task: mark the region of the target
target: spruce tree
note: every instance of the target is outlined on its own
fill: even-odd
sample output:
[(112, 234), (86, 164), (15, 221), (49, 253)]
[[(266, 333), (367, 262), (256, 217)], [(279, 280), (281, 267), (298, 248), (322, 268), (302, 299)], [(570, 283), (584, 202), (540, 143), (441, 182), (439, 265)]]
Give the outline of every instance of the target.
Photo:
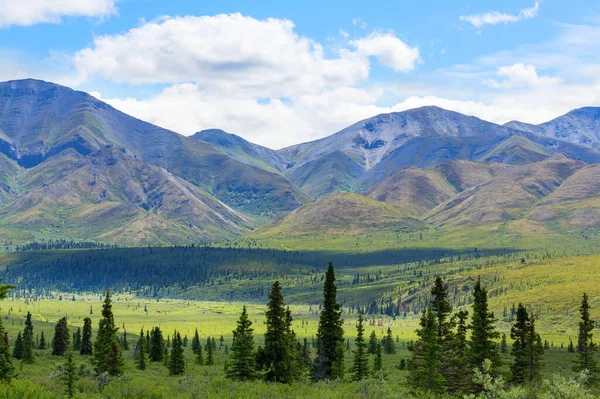
[(84, 320), (84, 324), (83, 328), (81, 346), (80, 350), (80, 354), (84, 356), (90, 356), (93, 354), (92, 333), (92, 323), (91, 319), (86, 317)]
[(1, 318), (0, 319), (0, 383), (5, 382), (10, 382), (14, 374), (14, 367), (12, 364), (10, 349), (8, 343), (8, 337)]
[(341, 317), (341, 312), (340, 305), (337, 301), (337, 288), (335, 284), (335, 275), (332, 263), (330, 261), (325, 277), (323, 292), (324, 297), (317, 334), (317, 350), (313, 372), (313, 380), (318, 381), (323, 380), (336, 379), (343, 376), (344, 338), (343, 321)]
[(359, 313), (359, 316), (357, 326), (357, 336), (355, 340), (355, 349), (353, 353), (353, 365), (351, 371), (353, 381), (360, 381), (367, 378), (369, 376), (369, 372), (367, 350), (367, 345), (364, 339), (364, 330), (362, 314)]
[(206, 347), (207, 354), (206, 365), (213, 365), (214, 363), (214, 350), (212, 344), (209, 343)]
[(43, 330), (40, 335), (39, 345), (39, 349), (42, 350), (46, 349), (47, 347), (47, 345), (45, 337)]
[(500, 353), (505, 354), (508, 352), (507, 338), (505, 333), (502, 333), (501, 341), (500, 346)]
[(291, 319), (286, 309), (279, 281), (275, 281), (270, 292), (269, 297), (266, 314), (266, 330), (264, 342), (264, 347), (258, 351), (258, 363), (261, 369), (265, 369), (265, 379), (270, 382), (291, 383), (295, 377), (295, 371), (294, 364), (297, 360), (294, 349), (293, 337), (290, 336), (290, 327)]
[(146, 341), (143, 328), (140, 333), (140, 336), (137, 343), (137, 349), (135, 358), (136, 362), (136, 368), (142, 371), (146, 369)]
[(129, 349), (129, 345), (127, 337), (127, 333), (126, 329), (123, 329), (123, 335), (122, 339), (123, 345), (123, 349), (124, 351), (128, 351)]
[(376, 345), (376, 349), (373, 364), (373, 373), (375, 374), (382, 373), (383, 369), (382, 356), (383, 351), (382, 349), (382, 345), (378, 342)]
[(598, 367), (593, 354), (598, 350), (598, 346), (593, 341), (593, 333), (595, 326), (595, 322), (591, 320), (590, 311), (590, 307), (587, 293), (584, 292), (580, 309), (581, 320), (579, 324), (578, 343), (577, 345), (578, 357), (573, 371), (579, 372), (585, 370), (589, 372), (588, 382), (595, 383), (598, 378)]
[(439, 392), (443, 390), (446, 383), (442, 370), (443, 363), (440, 358), (443, 349), (438, 338), (439, 329), (438, 328), (438, 319), (430, 306), (423, 313), (420, 320), (420, 327), (416, 332), (418, 339), (408, 348), (412, 353), (412, 357), (409, 361), (408, 366), (410, 372), (409, 379), (409, 383), (415, 388), (432, 392)]
[(515, 323), (511, 329), (511, 337), (514, 341), (512, 348), (511, 353), (514, 358), (513, 364), (511, 366), (511, 381), (515, 383), (532, 383), (538, 380), (541, 364), (541, 358), (543, 354), (543, 348), (537, 344), (542, 340), (535, 330), (535, 322), (533, 316), (530, 317), (525, 307), (521, 304), (519, 304), (516, 315), (516, 319)]
[(470, 325), (471, 337), (469, 342), (470, 362), (472, 368), (476, 367), (480, 368), (486, 358), (492, 362), (491, 374), (496, 377), (497, 371), (501, 364), (498, 348), (495, 340), (500, 338), (500, 334), (495, 328), (495, 324), (496, 320), (493, 313), (489, 311), (487, 297), (487, 292), (481, 285), (479, 278), (474, 288), (473, 314)]
[(161, 331), (159, 327), (154, 327), (151, 332), (150, 344), (149, 353), (149, 357), (151, 362), (158, 362), (163, 361), (164, 357), (164, 353), (165, 345), (163, 336)]
[(443, 351), (449, 359), (442, 358), (443, 366), (443, 374), (446, 380), (445, 383), (447, 392), (456, 395), (466, 392), (472, 384), (472, 369), (470, 368), (469, 361), (467, 354), (467, 335), (468, 327), (467, 325), (468, 311), (461, 310), (452, 317), (456, 320), (451, 322), (456, 325), (456, 331), (449, 351)]
[(185, 371), (185, 364), (182, 339), (180, 333), (177, 331), (173, 333), (172, 348), (169, 363), (169, 375), (182, 375)]
[(387, 354), (395, 354), (396, 350), (394, 341), (391, 329), (392, 328), (388, 327), (386, 336), (384, 339), (384, 352)]
[(12, 357), (18, 360), (19, 360), (23, 359), (24, 345), (22, 335), (20, 331), (19, 332), (15, 341), (15, 343), (13, 349)]
[(52, 341), (52, 356), (64, 356), (69, 347), (70, 340), (70, 336), (67, 324), (67, 321), (65, 317), (62, 317), (59, 321), (55, 327), (55, 332), (54, 337)]
[(231, 348), (231, 364), (227, 371), (227, 377), (233, 379), (243, 381), (257, 379), (256, 364), (256, 356), (254, 348), (254, 343), (252, 323), (248, 317), (246, 306), (243, 306), (243, 310), (237, 323), (237, 328), (233, 332), (233, 342)]
[[(16, 287), (12, 285), (4, 285), (0, 284), (0, 300), (2, 300), (6, 298), (10, 289), (11, 289)], [(0, 283), (2, 281), (1, 277), (0, 279)]]
[(82, 341), (81, 328), (78, 328), (74, 336), (73, 349), (75, 351), (81, 351), (82, 343)]
[(195, 333), (193, 339), (192, 338), (191, 348), (193, 352), (193, 353), (197, 354), (198, 349), (201, 348), (201, 347), (198, 330), (196, 328)]
[(22, 359), (24, 363), (29, 364), (34, 363), (34, 352), (33, 352), (35, 344), (34, 339), (33, 325), (31, 320), (32, 316), (30, 312), (28, 312), (26, 318), (25, 327), (23, 335), (23, 352)]
[(73, 356), (72, 352), (69, 352), (67, 358), (67, 362), (64, 364), (60, 378), (64, 385), (65, 393), (68, 398), (74, 398), (76, 390), (75, 385), (78, 379), (78, 375), (76, 366), (73, 360)]
[(305, 367), (309, 368), (312, 364), (311, 353), (308, 341), (308, 338), (305, 337), (303, 340), (302, 353), (303, 362)]
[(124, 365), (120, 347), (118, 343), (116, 334), (118, 329), (115, 325), (111, 298), (109, 289), (107, 290), (102, 309), (102, 317), (99, 322), (99, 326), (97, 336), (94, 345), (94, 361), (95, 369), (98, 374), (106, 372), (110, 375), (114, 376), (122, 374)]
[(373, 330), (370, 335), (367, 349), (367, 353), (370, 354), (375, 354), (376, 349), (376, 345), (378, 341), (376, 334), (377, 333)]

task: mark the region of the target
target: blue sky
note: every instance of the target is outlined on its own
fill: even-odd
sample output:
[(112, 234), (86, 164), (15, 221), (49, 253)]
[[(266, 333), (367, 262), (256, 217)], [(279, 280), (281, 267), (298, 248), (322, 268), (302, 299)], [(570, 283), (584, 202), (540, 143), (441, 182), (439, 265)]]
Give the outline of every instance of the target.
[(0, 1), (0, 80), (32, 77), (53, 81), (89, 92), (125, 112), (187, 135), (205, 128), (222, 128), (261, 144), (276, 148), (322, 137), (369, 116), (426, 105), (436, 105), (502, 124), (514, 118), (537, 124), (583, 105), (600, 105), (600, 6), (595, 1), (527, 0), (493, 1), (293, 1), (75, 0)]

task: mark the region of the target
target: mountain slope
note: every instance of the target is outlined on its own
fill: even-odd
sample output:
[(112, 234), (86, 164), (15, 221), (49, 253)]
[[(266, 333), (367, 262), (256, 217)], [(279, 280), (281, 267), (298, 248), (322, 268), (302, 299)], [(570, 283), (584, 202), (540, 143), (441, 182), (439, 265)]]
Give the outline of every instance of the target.
[(67, 149), (33, 168), (24, 171), (18, 178), (22, 194), (0, 207), (0, 223), (25, 231), (36, 232), (49, 232), (56, 235), (124, 244), (179, 243), (230, 239), (246, 232), (251, 221), (231, 209), (201, 189), (159, 168), (134, 159), (112, 146), (107, 146), (87, 156), (82, 155), (72, 149)]
[(401, 171), (373, 187), (364, 193), (367, 197), (390, 204), (410, 212), (416, 216), (419, 216), (451, 198), (457, 193), (456, 189), (448, 183), (442, 175), (438, 171), (409, 168)]
[[(125, 149), (126, 153), (150, 164), (164, 168), (174, 174), (201, 187), (226, 203), (249, 214), (278, 213), (294, 209), (311, 199), (277, 173), (236, 160), (209, 143), (186, 137), (129, 116), (94, 98), (88, 94), (50, 83), (36, 80), (22, 80), (0, 83), (0, 151), (24, 167), (32, 168), (65, 149), (70, 148), (85, 156), (109, 144)], [(235, 186), (228, 180), (230, 176), (236, 176)]]
[(528, 124), (516, 121), (508, 122), (505, 126), (521, 130), (536, 133), (548, 137), (575, 144), (586, 146), (592, 148), (600, 148), (600, 107), (586, 107), (572, 110), (566, 114), (545, 123), (537, 125)]
[(317, 237), (330, 238), (363, 234), (386, 231), (400, 232), (416, 230), (423, 227), (422, 223), (394, 207), (357, 194), (349, 193), (342, 193), (333, 196), (319, 199), (293, 211), (287, 215), (253, 232), (249, 237), (258, 238), (271, 238), (275, 237), (296, 238), (313, 238)]

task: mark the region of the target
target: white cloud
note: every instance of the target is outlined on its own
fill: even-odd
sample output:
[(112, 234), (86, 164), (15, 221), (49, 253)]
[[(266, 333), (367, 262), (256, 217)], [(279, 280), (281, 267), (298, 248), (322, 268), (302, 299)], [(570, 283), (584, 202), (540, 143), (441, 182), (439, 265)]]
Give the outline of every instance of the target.
[(29, 26), (38, 23), (60, 23), (62, 17), (103, 17), (115, 14), (117, 10), (115, 4), (119, 0), (0, 0), (0, 27), (7, 27), (13, 25)]
[(536, 1), (533, 7), (520, 10), (517, 14), (507, 14), (496, 11), (480, 14), (460, 16), (460, 20), (472, 24), (475, 28), (479, 28), (485, 25), (494, 25), (502, 23), (514, 23), (526, 19), (534, 18), (538, 13), (541, 5), (540, 1)]
[(164, 83), (178, 84), (192, 81), (205, 90), (235, 93), (239, 96), (245, 93), (257, 96), (289, 96), (349, 85), (353, 85), (367, 78), (369, 73), (369, 60), (360, 53), (343, 48), (332, 57), (327, 57), (321, 44), (296, 34), (292, 21), (271, 18), (260, 20), (238, 14), (198, 17), (168, 17), (144, 24), (123, 34), (98, 37), (94, 41), (93, 46), (77, 52), (74, 57), (74, 65), (84, 77), (98, 76), (112, 81), (141, 84)]
[(419, 50), (415, 47), (411, 47), (401, 40), (393, 35), (389, 34), (382, 34), (374, 33), (367, 37), (352, 41), (351, 44), (356, 47), (357, 51), (365, 56), (376, 56), (381, 65), (392, 68), (397, 71), (409, 71), (414, 69), (416, 64), (420, 59)]
[(561, 78), (546, 76), (539, 76), (534, 65), (518, 63), (510, 66), (502, 66), (497, 69), (497, 75), (503, 79), (501, 80), (490, 79), (487, 81), (492, 87), (505, 89), (529, 87), (536, 87), (556, 85), (561, 82)]

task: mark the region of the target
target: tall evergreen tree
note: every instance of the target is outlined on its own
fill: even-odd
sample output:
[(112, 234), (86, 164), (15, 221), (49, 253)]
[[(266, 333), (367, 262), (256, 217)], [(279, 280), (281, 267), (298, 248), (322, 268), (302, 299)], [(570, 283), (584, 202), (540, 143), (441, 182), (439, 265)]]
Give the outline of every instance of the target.
[(79, 327), (74, 335), (73, 350), (76, 351), (81, 351), (82, 343), (81, 327), (80, 329)]
[(67, 323), (66, 317), (62, 317), (59, 321), (55, 327), (55, 332), (54, 337), (52, 341), (52, 356), (64, 356), (69, 347), (70, 340), (70, 336)]
[(410, 373), (409, 378), (409, 383), (415, 388), (433, 392), (439, 392), (443, 390), (446, 382), (442, 369), (443, 364), (440, 358), (442, 351), (442, 346), (439, 341), (438, 336), (439, 331), (437, 322), (438, 320), (431, 307), (428, 307), (423, 313), (420, 320), (420, 327), (416, 332), (418, 339), (408, 348), (412, 353), (412, 357), (409, 361), (408, 365)]
[(598, 349), (598, 345), (593, 342), (593, 333), (595, 326), (595, 322), (591, 319), (589, 302), (587, 293), (584, 292), (580, 308), (581, 320), (579, 324), (578, 343), (577, 347), (578, 357), (574, 370), (577, 372), (585, 370), (589, 371), (589, 377), (588, 382), (595, 383), (598, 378), (598, 368), (594, 354)]
[(28, 312), (26, 318), (25, 327), (23, 335), (23, 354), (22, 358), (24, 363), (28, 364), (32, 364), (34, 361), (34, 353), (33, 351), (35, 346), (32, 320), (32, 316), (30, 312)]
[(288, 313), (286, 309), (279, 281), (275, 281), (270, 292), (269, 297), (268, 308), (266, 312), (266, 330), (264, 342), (264, 348), (259, 348), (258, 355), (258, 363), (262, 369), (266, 370), (265, 377), (266, 381), (285, 383), (290, 383), (295, 379), (294, 364), (296, 361), (294, 350), (294, 344), (290, 335), (290, 325), (291, 321)]
[(12, 364), (11, 356), (9, 347), (8, 336), (5, 329), (1, 317), (0, 320), (0, 382), (10, 382), (14, 374), (14, 367)]
[(12, 357), (18, 360), (19, 360), (23, 359), (24, 345), (22, 335), (20, 330), (15, 341), (15, 346), (14, 344), (13, 350)]
[(185, 363), (183, 349), (183, 344), (182, 339), (180, 333), (176, 331), (173, 336), (171, 353), (169, 361), (169, 375), (182, 375), (185, 371)]
[(129, 344), (127, 336), (127, 332), (126, 329), (123, 329), (123, 334), (122, 339), (123, 349), (124, 351), (128, 351), (129, 349)]
[(201, 344), (200, 342), (198, 330), (196, 328), (195, 333), (193, 339), (192, 338), (191, 348), (193, 352), (193, 353), (197, 354), (198, 349), (201, 348)]
[(135, 358), (136, 362), (136, 368), (142, 371), (146, 369), (146, 341), (143, 328), (140, 333), (140, 336), (137, 343), (137, 349)]
[(47, 345), (45, 337), (43, 330), (40, 335), (39, 345), (39, 349), (42, 350), (46, 349), (47, 347)]
[(340, 305), (337, 301), (337, 288), (335, 284), (335, 275), (332, 263), (330, 261), (325, 277), (323, 292), (324, 299), (320, 317), (317, 335), (317, 350), (313, 372), (313, 379), (316, 381), (339, 378), (343, 376), (344, 350), (343, 351), (344, 339), (343, 321), (341, 317), (341, 312)]
[(448, 393), (455, 395), (467, 392), (472, 385), (472, 372), (467, 354), (467, 337), (468, 327), (467, 325), (468, 311), (461, 310), (453, 316), (452, 324), (456, 324), (456, 332), (450, 346), (450, 350), (442, 348), (443, 354), (448, 358), (442, 358), (442, 367), (445, 380), (445, 388)]
[(495, 325), (496, 320), (493, 313), (489, 311), (487, 296), (487, 292), (481, 285), (479, 278), (474, 288), (473, 314), (470, 325), (471, 335), (471, 339), (469, 343), (470, 361), (471, 367), (481, 367), (485, 359), (489, 359), (492, 363), (491, 376), (497, 375), (497, 371), (501, 364), (498, 346), (495, 341), (500, 338), (500, 333), (496, 330)]
[(92, 333), (92, 322), (90, 318), (86, 317), (84, 320), (84, 324), (83, 328), (81, 345), (80, 354), (84, 356), (90, 356), (93, 354)]
[(233, 332), (233, 342), (231, 348), (231, 364), (227, 371), (227, 377), (233, 379), (243, 381), (257, 379), (256, 364), (256, 356), (254, 348), (254, 343), (252, 323), (248, 317), (246, 306), (243, 306), (243, 310), (237, 323), (237, 328)]
[(198, 348), (198, 349), (196, 352), (196, 363), (201, 365), (204, 364), (204, 360), (202, 347), (201, 344)]
[(508, 352), (507, 338), (505, 333), (502, 333), (501, 341), (500, 346), (500, 353), (505, 354)]
[(355, 349), (353, 353), (353, 365), (351, 371), (353, 381), (359, 381), (369, 377), (369, 372), (367, 350), (367, 345), (364, 338), (364, 329), (363, 322), (364, 320), (360, 312), (357, 325), (357, 336), (355, 340)]
[(159, 362), (164, 360), (164, 356), (165, 344), (162, 332), (159, 327), (154, 327), (152, 330), (150, 340), (149, 357), (151, 362)]
[(511, 329), (511, 338), (514, 342), (512, 348), (511, 353), (514, 358), (513, 364), (511, 366), (511, 379), (513, 383), (535, 382), (539, 377), (541, 358), (543, 354), (543, 347), (539, 347), (537, 344), (541, 339), (535, 330), (535, 322), (533, 316), (530, 317), (525, 307), (519, 303), (516, 315), (516, 319), (515, 323)]
[(112, 309), (112, 302), (109, 289), (107, 290), (102, 309), (102, 317), (99, 322), (99, 326), (97, 336), (94, 345), (94, 363), (96, 372), (100, 374), (105, 372), (113, 376), (122, 374), (124, 365), (120, 347), (116, 335), (118, 329), (115, 325)]

